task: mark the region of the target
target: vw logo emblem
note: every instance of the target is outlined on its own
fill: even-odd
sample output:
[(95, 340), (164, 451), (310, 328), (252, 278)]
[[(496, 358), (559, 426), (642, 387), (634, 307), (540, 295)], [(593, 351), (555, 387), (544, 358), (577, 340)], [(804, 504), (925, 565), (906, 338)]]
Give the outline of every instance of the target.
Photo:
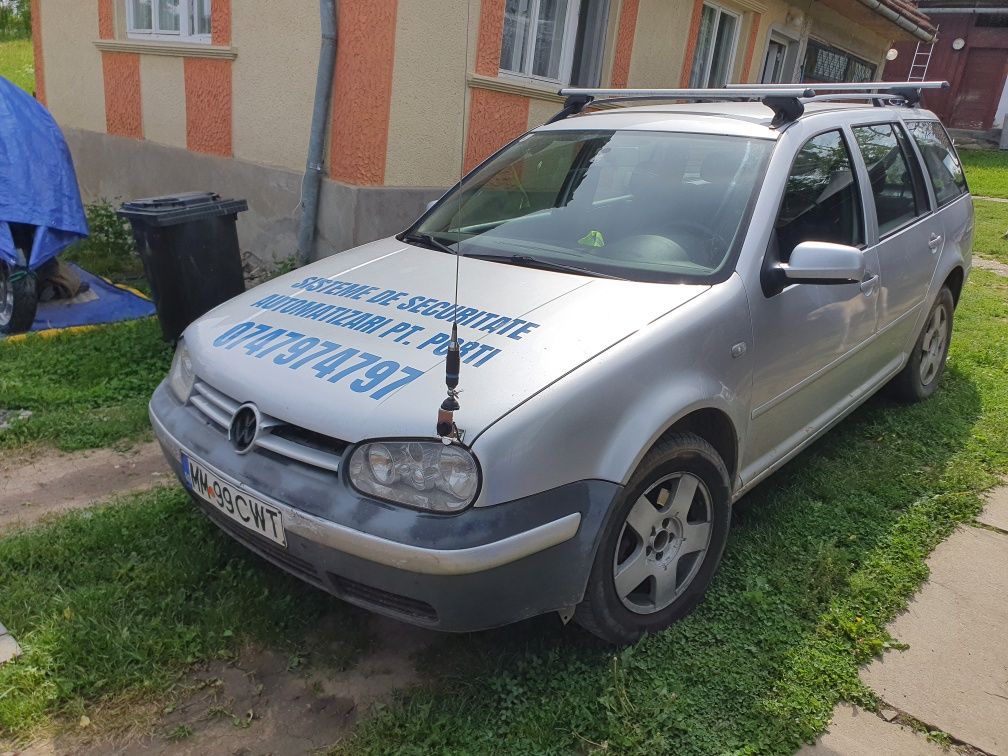
[(235, 413), (232, 419), (229, 430), (229, 439), (238, 453), (242, 455), (251, 449), (259, 433), (260, 427), (260, 415), (257, 407), (250, 403), (241, 406)]

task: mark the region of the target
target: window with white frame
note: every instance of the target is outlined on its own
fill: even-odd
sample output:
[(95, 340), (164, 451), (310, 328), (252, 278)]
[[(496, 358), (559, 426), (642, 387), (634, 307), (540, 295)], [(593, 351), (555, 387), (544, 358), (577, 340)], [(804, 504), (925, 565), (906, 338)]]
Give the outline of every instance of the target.
[(211, 42), (211, 14), (212, 0), (126, 0), (127, 35), (132, 38), (207, 43)]
[(581, 0), (506, 0), (500, 67), (502, 73), (552, 82), (569, 82), (577, 41), (579, 16)]
[(721, 87), (728, 83), (735, 57), (741, 19), (740, 15), (716, 5), (704, 3), (690, 79), (690, 87), (695, 88)]

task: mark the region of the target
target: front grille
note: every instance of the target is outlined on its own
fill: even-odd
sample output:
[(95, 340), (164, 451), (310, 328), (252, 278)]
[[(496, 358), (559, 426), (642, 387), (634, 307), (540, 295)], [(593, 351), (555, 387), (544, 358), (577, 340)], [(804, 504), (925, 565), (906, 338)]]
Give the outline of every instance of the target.
[(297, 576), (319, 587), (325, 587), (314, 566), (308, 561), (296, 556), (285, 549), (264, 538), (255, 535), (228, 518), (221, 515), (210, 506), (199, 502), (202, 509), (213, 522), (238, 542), (266, 559), (291, 572)]
[(386, 591), (351, 580), (344, 577), (329, 573), (329, 577), (338, 595), (345, 598), (388, 609), (415, 618), (436, 622), (437, 618), (436, 610), (428, 603)]
[[(262, 414), (262, 430), (253, 445), (260, 449), (311, 466), (338, 473), (343, 453), (348, 446), (347, 442), (324, 435), (299, 426), (289, 424), (277, 418)], [(201, 380), (197, 380), (188, 404), (209, 424), (217, 427), (227, 434), (233, 417), (240, 406), (239, 402)]]

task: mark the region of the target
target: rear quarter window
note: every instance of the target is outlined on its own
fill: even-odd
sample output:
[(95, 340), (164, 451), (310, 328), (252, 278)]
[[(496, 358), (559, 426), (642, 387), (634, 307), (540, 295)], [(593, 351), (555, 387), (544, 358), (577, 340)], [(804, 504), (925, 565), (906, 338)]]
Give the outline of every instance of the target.
[(967, 192), (967, 186), (963, 170), (950, 138), (941, 124), (936, 121), (907, 121), (907, 126), (921, 153), (939, 206), (947, 204)]

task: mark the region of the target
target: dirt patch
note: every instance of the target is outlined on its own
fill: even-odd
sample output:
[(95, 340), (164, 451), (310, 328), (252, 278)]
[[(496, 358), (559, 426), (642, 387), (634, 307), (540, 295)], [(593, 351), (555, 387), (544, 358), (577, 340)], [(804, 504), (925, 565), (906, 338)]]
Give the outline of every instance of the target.
[(984, 258), (974, 255), (973, 260), (973, 265), (977, 268), (992, 271), (1003, 276), (1008, 276), (1008, 264), (997, 261)]
[[(395, 692), (418, 682), (412, 656), (432, 643), (438, 634), (374, 615), (364, 615), (371, 626), (372, 648), (349, 669), (335, 671), (320, 665), (303, 669), (296, 660), (270, 649), (247, 649), (235, 662), (211, 664), (179, 687), (187, 692), (173, 705), (145, 719), (144, 733), (112, 737), (88, 734), (85, 730), (64, 734), (52, 740), (35, 743), (20, 754), (24, 756), (47, 756), (54, 754), (136, 756), (195, 756), (205, 754), (309, 754), (328, 748), (347, 736), (354, 723)], [(101, 712), (94, 712), (94, 726), (102, 727)]]
[(6, 454), (0, 462), (0, 531), (13, 527), (32, 524), (46, 515), (83, 507), (114, 495), (142, 490), (161, 484), (175, 481), (157, 443), (149, 442), (125, 451), (102, 449), (73, 453), (46, 451), (41, 453), (17, 452)]

